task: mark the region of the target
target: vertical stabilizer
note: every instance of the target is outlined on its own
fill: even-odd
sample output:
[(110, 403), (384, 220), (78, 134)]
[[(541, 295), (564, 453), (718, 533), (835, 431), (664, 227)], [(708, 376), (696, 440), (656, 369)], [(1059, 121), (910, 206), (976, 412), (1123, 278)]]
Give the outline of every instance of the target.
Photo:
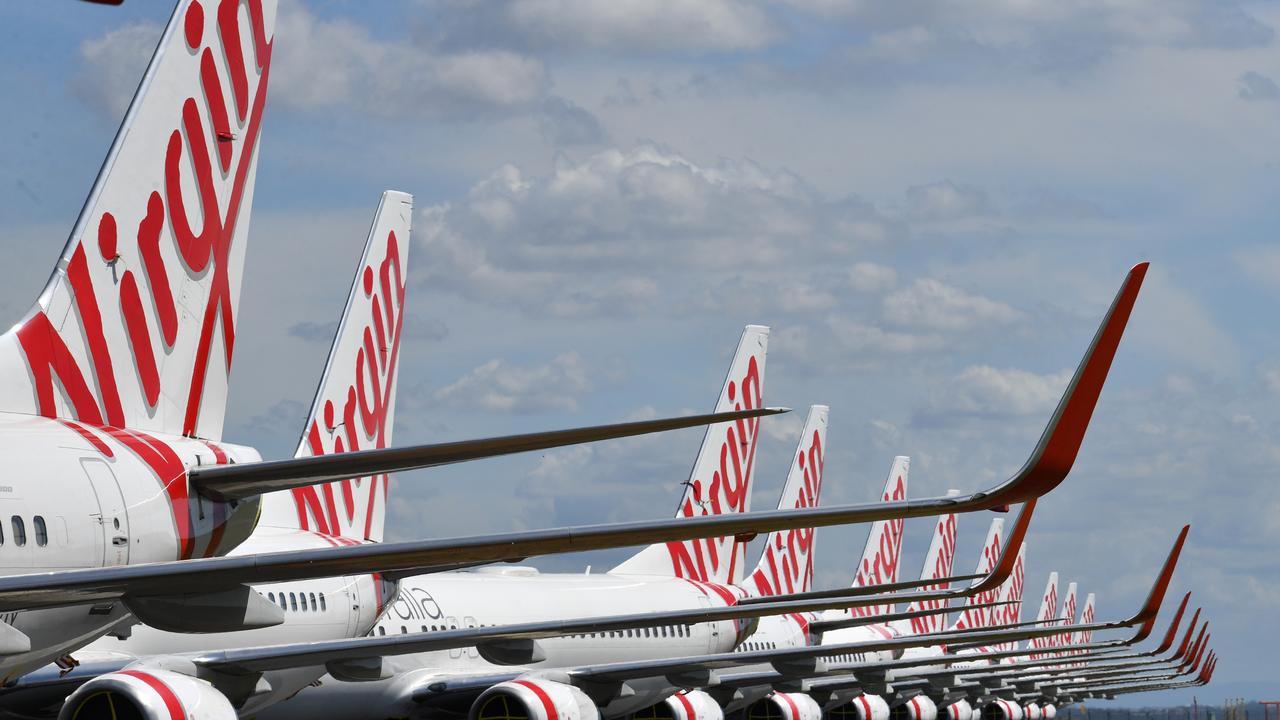
[[(902, 518), (873, 522), (852, 583), (852, 587), (864, 587), (877, 584), (897, 582), (904, 523)], [(894, 459), (881, 496), (884, 502), (905, 500), (909, 473), (909, 457), (898, 456)], [(892, 612), (893, 604), (878, 605), (854, 608), (848, 612), (855, 617), (868, 617)]]
[[(947, 577), (953, 574), (958, 516), (954, 513), (938, 516), (920, 577), (921, 580), (935, 580)], [(921, 634), (941, 632), (946, 626), (946, 613), (941, 613), (911, 619), (905, 623), (909, 634)], [(939, 610), (947, 604), (945, 600), (936, 599), (912, 602), (905, 609), (909, 612), (923, 610)], [(945, 582), (921, 586), (915, 592), (926, 592), (946, 590), (949, 585)]]
[[(1001, 587), (999, 598), (1001, 602), (1012, 603), (991, 609), (992, 625), (1013, 625), (1021, 622), (1021, 615), (1025, 583), (1025, 571), (1027, 546), (1025, 540), (1021, 545), (1009, 578)], [(985, 651), (1010, 652), (1016, 649), (1019, 644), (1015, 641), (989, 646), (980, 649)], [(1007, 658), (1006, 662), (1013, 662), (1013, 658)]]
[[(1058, 573), (1056, 571), (1050, 573), (1038, 612), (1035, 619), (1039, 623), (1047, 623), (1051, 622), (1058, 607)], [(1034, 650), (1041, 650), (1050, 647), (1051, 637), (1038, 637), (1031, 639), (1028, 643), (1028, 648)], [(1043, 653), (1033, 653), (1029, 658), (1036, 659), (1042, 657)]]
[[(769, 533), (758, 564), (744, 585), (750, 595), (769, 596), (784, 593), (808, 592), (812, 587), (815, 529), (809, 528)], [(780, 510), (811, 508), (819, 505), (829, 412), (827, 406), (815, 405), (810, 408), (778, 506)]]
[(182, 0), (171, 17), (46, 287), (26, 315), (0, 339), (0, 410), (44, 415), (89, 425), (221, 439), (233, 349), (275, 23), (275, 0), (228, 2)]
[[(754, 418), (713, 425), (708, 428), (677, 510), (676, 518), (749, 512), (755, 455), (761, 419)], [(740, 560), (732, 537), (691, 540), (650, 545), (610, 571), (621, 574), (671, 576), (721, 584), (729, 583)], [(745, 327), (715, 408), (715, 413), (762, 407), (769, 327), (751, 325)]]
[[(396, 387), (405, 307), (406, 277), (412, 213), (412, 196), (389, 190), (382, 195), (295, 457), (302, 457), (390, 446), (395, 416)], [(350, 540), (380, 542), (384, 535), (389, 477), (385, 474), (272, 493), (264, 495), (261, 525), (310, 530), (325, 536)]]
[[(960, 615), (953, 625), (951, 630), (968, 630), (987, 626), (990, 621), (990, 609), (974, 609), (974, 605), (994, 603), (1000, 592), (1000, 586), (969, 596), (964, 604)], [(989, 574), (999, 559), (1002, 543), (1003, 518), (997, 517), (991, 522), (974, 574), (981, 575)]]
[[(1062, 609), (1058, 619), (1057, 626), (1067, 628), (1075, 623), (1077, 607), (1077, 583), (1071, 581), (1064, 596)], [(1051, 637), (1050, 647), (1058, 647), (1069, 643), (1074, 633), (1065, 630), (1063, 633)]]

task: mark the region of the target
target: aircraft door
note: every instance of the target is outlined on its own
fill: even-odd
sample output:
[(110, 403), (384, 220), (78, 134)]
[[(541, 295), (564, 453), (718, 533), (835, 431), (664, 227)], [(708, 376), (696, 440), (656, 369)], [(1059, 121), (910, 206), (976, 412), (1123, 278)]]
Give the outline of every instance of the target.
[(127, 510), (121, 490), (112, 470), (104, 461), (96, 458), (81, 458), (81, 464), (97, 498), (99, 509), (97, 518), (102, 530), (102, 555), (101, 559), (103, 566), (128, 565), (130, 540)]
[(348, 622), (348, 626), (347, 637), (354, 637), (360, 627), (360, 596), (359, 592), (360, 582), (360, 576), (349, 576), (345, 578), (347, 602)]

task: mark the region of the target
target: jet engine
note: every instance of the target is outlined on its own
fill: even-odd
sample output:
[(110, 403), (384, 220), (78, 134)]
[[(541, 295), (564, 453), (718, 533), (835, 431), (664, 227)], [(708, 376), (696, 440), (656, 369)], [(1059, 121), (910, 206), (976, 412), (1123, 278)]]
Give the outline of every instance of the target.
[(768, 696), (746, 707), (745, 716), (746, 720), (783, 720), (822, 720), (822, 708), (811, 696), (800, 693), (774, 692)]
[(150, 669), (127, 669), (101, 675), (83, 684), (67, 698), (58, 716), (59, 720), (83, 720), (87, 718), (117, 718), (133, 720), (170, 720), (175, 717), (190, 720), (236, 720), (237, 714), (229, 700), (209, 683), (191, 676), (166, 670)]
[(831, 720), (889, 720), (890, 714), (890, 709), (886, 700), (882, 696), (867, 694), (862, 694), (851, 701), (831, 709), (828, 713)]
[(1024, 712), (1022, 707), (1017, 703), (1002, 699), (998, 699), (984, 706), (981, 712), (981, 720), (1024, 720)]
[(976, 715), (972, 706), (967, 700), (963, 699), (946, 706), (942, 711), (945, 716), (945, 720), (977, 720)]
[(1043, 711), (1040, 705), (1033, 702), (1024, 706), (1024, 713), (1025, 720), (1043, 720)]
[(938, 712), (936, 704), (928, 697), (924, 695), (917, 695), (893, 707), (890, 714), (891, 720), (937, 720)]
[(1045, 703), (1042, 707), (1042, 711), (1044, 720), (1053, 720), (1056, 716), (1056, 706), (1052, 703)]
[(680, 692), (665, 699), (646, 712), (635, 714), (637, 718), (642, 716), (649, 720), (724, 720), (724, 711), (720, 704), (706, 692), (695, 689)]
[(472, 705), (468, 720), (599, 720), (600, 716), (597, 706), (583, 691), (571, 685), (539, 678), (522, 678), (494, 685), (481, 694)]

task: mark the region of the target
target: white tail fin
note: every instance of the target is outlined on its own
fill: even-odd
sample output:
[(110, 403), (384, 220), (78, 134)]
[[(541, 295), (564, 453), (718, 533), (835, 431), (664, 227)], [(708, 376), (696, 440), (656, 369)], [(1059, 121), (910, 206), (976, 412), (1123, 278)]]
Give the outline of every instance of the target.
[[(400, 344), (404, 321), (406, 278), (412, 211), (412, 196), (388, 190), (381, 199), (295, 457), (388, 447), (392, 441)], [(261, 524), (272, 527), (296, 528), (351, 540), (380, 542), (384, 535), (389, 476), (379, 475), (272, 493), (264, 495)]]
[[(971, 606), (995, 602), (1001, 589), (997, 587), (969, 597), (966, 601), (959, 616), (951, 629), (962, 630), (986, 627), (990, 621), (990, 609), (976, 609)], [(987, 575), (999, 560), (1002, 544), (1003, 518), (997, 517), (992, 520), (974, 573), (980, 575)]]
[[(1021, 613), (1025, 583), (1026, 545), (1025, 540), (1021, 545), (1009, 578), (1001, 587), (999, 600), (1009, 604), (991, 609), (992, 620), (990, 625), (1013, 625), (1021, 622)], [(980, 649), (999, 652), (1012, 651), (1017, 648), (1017, 642), (1014, 641)], [(1007, 658), (1006, 661), (1013, 662), (1013, 658)]]
[[(957, 514), (951, 513), (937, 517), (933, 535), (920, 576), (921, 580), (935, 580), (952, 575), (953, 571), (956, 544)], [(909, 619), (908, 624), (910, 634), (920, 634), (940, 632), (946, 628), (946, 613)], [(947, 602), (943, 600), (914, 601), (905, 608), (909, 612), (920, 610), (937, 610), (943, 608)], [(919, 592), (926, 592), (947, 589), (948, 583), (943, 582), (917, 588)]]
[[(1087, 625), (1092, 624), (1095, 620), (1095, 594), (1091, 593), (1086, 596), (1084, 605), (1080, 615), (1078, 625)], [(1092, 630), (1083, 630), (1074, 634), (1073, 644), (1082, 644), (1091, 642), (1092, 638)]]
[[(757, 418), (709, 426), (678, 507), (676, 517), (694, 517), (748, 512), (750, 504), (755, 455), (761, 419)], [(724, 537), (664, 543), (649, 546), (610, 571), (620, 574), (672, 576), (727, 585), (740, 561), (733, 537)], [(769, 328), (761, 326), (746, 326), (715, 408), (719, 412), (762, 407)]]
[(275, 22), (275, 0), (213, 3), (183, 0), (172, 16), (48, 283), (31, 310), (0, 341), (0, 410), (44, 415), (91, 424), (217, 439), (221, 437), (230, 369)]
[[(1050, 574), (1040, 606), (1035, 620), (1040, 623), (1047, 623), (1053, 619), (1058, 606), (1058, 573), (1055, 571)], [(1028, 643), (1028, 648), (1035, 650), (1048, 648), (1050, 644), (1050, 637), (1038, 637), (1031, 639)], [(1029, 656), (1032, 660), (1044, 657), (1042, 653), (1035, 653)]]
[[(1062, 610), (1058, 618), (1057, 626), (1065, 628), (1074, 624), (1076, 619), (1077, 603), (1077, 583), (1070, 582), (1064, 597)], [(1051, 636), (1050, 647), (1058, 647), (1069, 643), (1073, 633), (1068, 630), (1060, 634)]]
[[(873, 522), (852, 585), (854, 587), (865, 587), (871, 585), (897, 582), (904, 523), (903, 519)], [(909, 473), (909, 457), (899, 456), (894, 459), (882, 493), (882, 500), (886, 502), (905, 500)], [(855, 617), (869, 617), (892, 612), (893, 604), (852, 608), (849, 613)]]
[[(757, 567), (744, 583), (748, 593), (759, 596), (770, 596), (783, 593), (807, 592), (812, 589), (813, 561), (815, 529), (808, 529), (769, 533)], [(815, 405), (810, 408), (778, 506), (780, 510), (816, 507), (819, 503), (829, 414), (827, 406)]]

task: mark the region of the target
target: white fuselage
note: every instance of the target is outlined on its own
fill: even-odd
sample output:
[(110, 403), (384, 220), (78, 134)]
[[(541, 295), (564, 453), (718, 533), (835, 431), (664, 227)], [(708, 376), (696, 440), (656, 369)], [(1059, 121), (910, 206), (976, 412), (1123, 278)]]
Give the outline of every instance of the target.
[[(601, 574), (540, 574), (529, 568), (487, 568), (476, 571), (432, 574), (402, 580), (399, 595), (376, 624), (374, 635), (392, 635), (445, 629), (725, 606), (725, 598), (707, 586), (671, 578)], [(518, 667), (487, 662), (475, 648), (470, 648), (387, 657), (385, 666), (393, 676), (382, 681), (349, 683), (325, 676), (318, 685), (260, 715), (264, 718), (356, 718), (405, 716), (416, 707), (414, 695), (445, 679), (528, 673), (533, 675), (592, 664), (651, 660), (730, 651), (739, 641), (735, 622), (718, 622), (549, 638), (537, 641), (546, 660)], [(609, 703), (601, 713), (613, 718), (654, 704), (675, 691), (663, 677), (626, 683), (635, 693)]]
[[(394, 594), (394, 586), (370, 575), (310, 579), (252, 586), (262, 595), (281, 607), (285, 622), (271, 627), (236, 632), (199, 634), (166, 632), (140, 624), (92, 642), (74, 656), (82, 662), (91, 663), (99, 660), (138, 661), (142, 664), (155, 657), (196, 652), (360, 637), (367, 634)], [(239, 555), (332, 547), (335, 540), (307, 531), (260, 527), (251, 538), (228, 555)], [(257, 693), (241, 708), (241, 713), (252, 713), (290, 696), (325, 674), (322, 666), (265, 671), (263, 678), (271, 688)], [(0, 710), (5, 709), (3, 695), (0, 690)]]
[[(222, 554), (245, 540), (252, 531), (259, 507), (256, 499), (222, 504), (189, 492), (186, 468), (225, 462), (253, 462), (262, 459), (253, 448), (166, 435), (106, 428), (24, 414), (0, 413), (0, 455), (6, 458), (8, 472), (0, 484), (0, 575), (17, 575), (154, 562)], [(31, 638), (31, 651), (0, 657), (0, 681), (7, 681), (71, 652), (119, 625), (129, 615), (121, 602), (111, 600), (52, 608), (12, 611), (0, 614), (0, 619)]]

